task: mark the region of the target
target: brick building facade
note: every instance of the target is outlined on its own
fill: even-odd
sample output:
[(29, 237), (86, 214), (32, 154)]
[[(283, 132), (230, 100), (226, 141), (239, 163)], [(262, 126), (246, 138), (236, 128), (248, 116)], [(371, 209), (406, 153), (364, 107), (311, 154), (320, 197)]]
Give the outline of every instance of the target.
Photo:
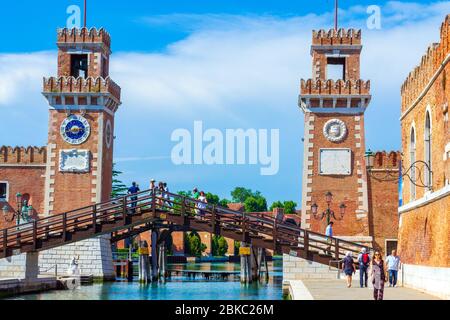
[[(326, 30), (313, 31), (311, 51), (312, 59), (312, 78), (301, 82), (299, 105), (305, 115), (302, 202), (302, 227), (317, 232), (324, 233), (327, 219), (317, 220), (312, 211), (313, 204), (317, 204), (319, 214), (327, 208), (325, 193), (332, 192), (333, 198), (331, 209), (335, 212), (334, 227), (334, 234), (343, 239), (375, 246), (385, 252), (388, 241), (395, 241), (397, 237), (398, 180), (388, 181), (378, 179), (377, 175), (387, 170), (396, 169), (398, 153), (394, 152), (390, 156), (383, 152), (377, 153), (378, 161), (377, 167), (368, 172), (365, 162), (365, 144), (364, 113), (371, 100), (370, 82), (360, 79), (360, 56), (362, 49), (362, 37), (361, 30), (332, 30)], [(346, 207), (343, 216), (339, 215), (342, 203)], [(336, 79), (331, 79), (333, 71)]]
[[(110, 36), (104, 29), (70, 29), (64, 28), (57, 31), (58, 58), (57, 63), (57, 76), (43, 79), (43, 95), (47, 99), (49, 108), (48, 142), (46, 146), (39, 148), (34, 147), (22, 148), (0, 147), (0, 206), (12, 209), (17, 207), (15, 196), (17, 192), (24, 194), (34, 209), (34, 218), (41, 218), (109, 200), (112, 187), (112, 177), (114, 130), (114, 116), (120, 104), (121, 89), (109, 78)], [(57, 264), (59, 270), (65, 270), (73, 256), (80, 256), (81, 271), (86, 274), (92, 274), (97, 277), (114, 278), (110, 241), (106, 236), (91, 239), (41, 252), (39, 256), (39, 264), (46, 269)], [(11, 226), (15, 221), (8, 223), (2, 222), (2, 227)]]
[[(450, 14), (441, 25), (440, 34), (440, 42), (432, 44), (422, 58), (420, 64), (408, 76), (401, 89), (402, 100), (401, 111), (401, 125), (404, 168), (408, 168), (417, 161), (420, 161), (407, 173), (413, 179), (403, 178), (403, 204), (399, 209), (400, 218), (399, 237), (399, 250), (404, 263), (403, 277), (405, 285), (426, 290), (446, 298), (450, 298), (450, 185), (450, 133), (448, 109), (448, 103), (450, 99), (450, 33)], [(431, 168), (431, 173), (426, 167)]]

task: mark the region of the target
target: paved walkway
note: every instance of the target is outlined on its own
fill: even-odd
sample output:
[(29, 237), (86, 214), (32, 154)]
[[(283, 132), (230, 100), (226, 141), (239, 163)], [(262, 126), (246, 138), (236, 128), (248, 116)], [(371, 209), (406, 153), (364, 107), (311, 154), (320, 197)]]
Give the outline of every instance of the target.
[[(306, 288), (312, 296), (314, 300), (373, 300), (373, 288), (360, 288), (359, 281), (353, 281), (352, 288), (346, 288), (346, 280), (318, 280), (312, 279), (308, 280), (302, 280)], [(384, 291), (384, 300), (439, 300), (439, 298), (424, 293), (416, 290), (402, 287), (391, 288), (387, 286)]]

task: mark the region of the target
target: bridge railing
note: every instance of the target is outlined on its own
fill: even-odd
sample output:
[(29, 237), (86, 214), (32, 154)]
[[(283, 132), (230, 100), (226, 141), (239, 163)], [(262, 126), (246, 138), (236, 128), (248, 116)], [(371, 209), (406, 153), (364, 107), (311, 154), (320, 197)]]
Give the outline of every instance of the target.
[(342, 258), (348, 250), (353, 253), (359, 252), (363, 246), (349, 241), (333, 238), (301, 228), (274, 218), (262, 215), (237, 211), (215, 205), (202, 203), (198, 200), (177, 194), (152, 189), (154, 190), (147, 190), (76, 209), (66, 212), (46, 217), (30, 222), (0, 230), (0, 251), (5, 257), (8, 250), (19, 249), (23, 246), (28, 245), (35, 249), (38, 241), (48, 239), (52, 237), (60, 237), (62, 244), (67, 240), (67, 234), (91, 228), (95, 236), (98, 223), (118, 223), (121, 219), (125, 227), (128, 223), (129, 214), (140, 214), (150, 212), (155, 217), (162, 212), (182, 216), (186, 221), (193, 219), (209, 223), (211, 232), (215, 233), (220, 229), (226, 229), (241, 233), (243, 241), (248, 240), (250, 236), (263, 238), (272, 242), (275, 249), (280, 246), (288, 246), (294, 248), (299, 248), (307, 252), (323, 252), (337, 260)]

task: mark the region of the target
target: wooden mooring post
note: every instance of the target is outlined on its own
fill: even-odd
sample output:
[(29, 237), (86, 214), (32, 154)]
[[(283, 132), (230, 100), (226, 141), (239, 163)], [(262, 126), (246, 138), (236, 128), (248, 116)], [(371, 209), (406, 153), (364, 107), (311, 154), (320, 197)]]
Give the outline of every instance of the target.
[(151, 281), (150, 270), (149, 249), (147, 241), (140, 241), (139, 246), (139, 282), (143, 283), (147, 283)]
[(266, 250), (263, 248), (258, 248), (248, 244), (244, 242), (241, 242), (240, 252), (239, 253), (241, 257), (241, 268), (240, 277), (241, 283), (251, 283), (263, 279), (263, 274), (265, 280), (268, 281), (269, 276), (266, 255)]
[(150, 230), (151, 234), (151, 273), (152, 281), (157, 281), (158, 279), (158, 233), (159, 233), (157, 228)]

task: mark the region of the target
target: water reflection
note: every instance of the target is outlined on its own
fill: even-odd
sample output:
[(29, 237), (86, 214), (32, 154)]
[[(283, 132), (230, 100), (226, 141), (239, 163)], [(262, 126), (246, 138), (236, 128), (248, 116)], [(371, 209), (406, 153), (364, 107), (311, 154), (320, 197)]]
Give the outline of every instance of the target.
[[(14, 299), (39, 300), (215, 300), (219, 299), (240, 300), (282, 300), (282, 270), (281, 261), (269, 262), (270, 277), (268, 283), (263, 282), (243, 285), (233, 277), (226, 279), (217, 279), (208, 281), (200, 277), (194, 279), (183, 276), (174, 276), (165, 283), (153, 283), (146, 285), (135, 282), (120, 281), (81, 287), (75, 290), (59, 291), (52, 291), (44, 293), (20, 296)], [(206, 271), (240, 271), (240, 264), (226, 263), (191, 263), (187, 264), (175, 264), (168, 266), (173, 270)]]

